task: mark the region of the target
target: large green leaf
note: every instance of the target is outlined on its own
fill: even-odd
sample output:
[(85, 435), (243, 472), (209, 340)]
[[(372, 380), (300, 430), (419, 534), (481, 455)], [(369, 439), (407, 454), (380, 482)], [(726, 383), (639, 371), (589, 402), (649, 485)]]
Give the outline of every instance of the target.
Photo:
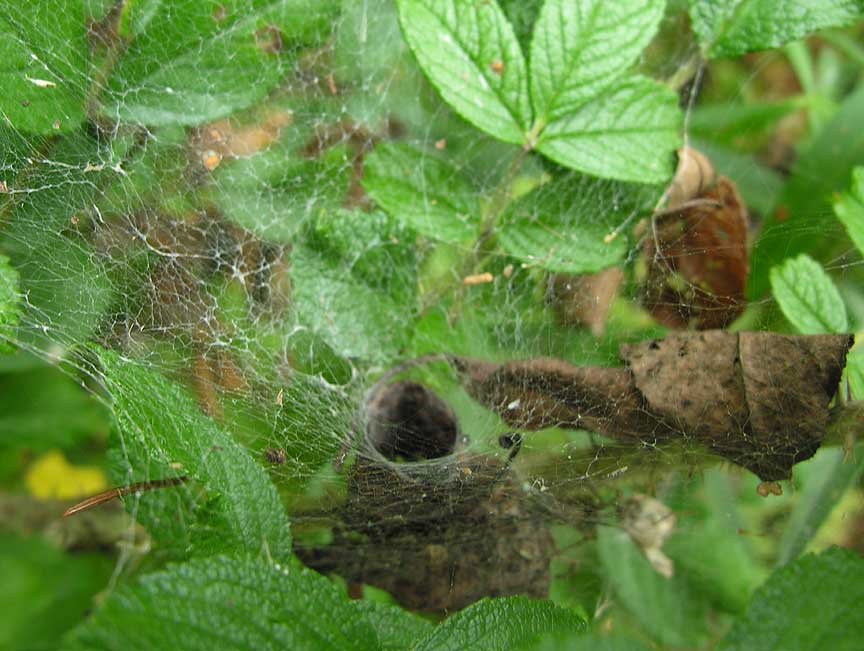
[(8, 353), (15, 349), (12, 344), (15, 328), (19, 320), (19, 303), (20, 297), (19, 276), (16, 270), (11, 266), (8, 258), (0, 253), (0, 353)]
[(622, 259), (627, 250), (627, 239), (623, 235), (608, 241), (607, 237), (614, 227), (623, 222), (637, 209), (638, 197), (647, 195), (647, 189), (618, 183), (574, 175), (566, 175), (534, 190), (510, 206), (498, 231), (498, 236), (504, 251), (532, 266), (537, 266), (550, 271), (566, 273), (590, 273), (614, 265)]
[(854, 651), (860, 649), (864, 633), (864, 620), (861, 616), (861, 605), (864, 601), (864, 562), (855, 551), (834, 548), (818, 556), (808, 555), (777, 570), (756, 593), (745, 615), (738, 620), (719, 647), (723, 651), (810, 651), (816, 649), (830, 649), (834, 651)]
[(276, 489), (263, 469), (232, 436), (199, 410), (192, 397), (181, 387), (142, 363), (125, 358), (112, 351), (97, 349), (106, 389), (111, 397), (119, 428), (121, 444), (128, 439), (130, 447), (144, 448), (151, 462), (166, 476), (187, 474), (211, 491), (213, 497), (201, 526), (212, 526), (218, 533), (219, 541), (208, 540), (206, 544), (242, 550), (254, 555), (266, 549), (274, 558), (287, 558), (291, 551), (291, 540), (287, 516)]
[(0, 8), (0, 113), (16, 129), (38, 133), (65, 132), (75, 129), (83, 120), (85, 113), (85, 94), (88, 88), (89, 60), (86, 36), (86, 16), (82, 2), (58, 2), (54, 0), (36, 0), (24, 3), (6, 0)]
[(677, 96), (673, 90), (650, 79), (638, 75), (621, 80), (598, 96), (582, 104), (574, 111), (561, 114), (542, 131), (537, 147), (538, 151), (563, 166), (597, 176), (646, 183), (664, 182), (672, 175), (672, 153), (682, 140), (679, 131), (681, 120)]
[(104, 97), (104, 111), (112, 118), (155, 126), (169, 124), (193, 125), (220, 118), (263, 99), (294, 64), (298, 43), (323, 41), (339, 4), (337, 0), (250, 0), (246, 2), (201, 2), (197, 0), (146, 0), (125, 5), (121, 33), (131, 41), (111, 73)]
[(416, 651), (454, 651), (468, 649), (475, 651), (494, 651), (511, 648), (524, 644), (543, 634), (558, 633), (577, 633), (586, 630), (586, 623), (575, 612), (555, 605), (548, 601), (534, 601), (521, 596), (495, 599), (484, 599), (470, 606), (439, 624), (429, 636), (416, 643), (412, 648)]
[(111, 596), (92, 618), (73, 632), (66, 648), (93, 651), (102, 649), (147, 650), (161, 649), (263, 651), (284, 649), (318, 651), (322, 649), (366, 650), (375, 651), (385, 648), (408, 648), (412, 635), (423, 628), (408, 614), (389, 613), (387, 628), (380, 637), (375, 627), (383, 617), (377, 610), (355, 606), (327, 579), (294, 563), (283, 566), (262, 560), (217, 556), (172, 566), (165, 570), (145, 576), (135, 585), (121, 588)]
[(480, 221), (477, 193), (457, 169), (443, 160), (408, 145), (382, 142), (365, 160), (363, 185), (368, 194), (388, 213), (431, 239), (457, 243), (466, 241), (476, 235)]
[(836, 287), (819, 263), (803, 254), (771, 270), (771, 284), (775, 298), (784, 314), (801, 334), (840, 333), (848, 330), (848, 322), (845, 307)]
[(557, 121), (576, 111), (586, 102), (613, 84), (615, 80), (625, 73), (652, 38), (663, 15), (665, 0), (620, 0), (612, 3), (599, 0), (546, 0), (534, 29), (530, 60), (530, 87), (535, 119), (545, 124)]
[(836, 198), (834, 202), (834, 209), (837, 216), (844, 225), (851, 239), (864, 256), (864, 166), (854, 168), (852, 178), (852, 185), (849, 191)]
[(800, 38), (811, 32), (822, 29), (849, 25), (864, 17), (864, 4), (859, 0), (727, 0), (720, 2), (713, 0), (690, 0), (690, 13), (692, 24), (704, 52), (711, 58), (738, 56), (747, 52), (772, 48)]
[(414, 53), (420, 66), (448, 104), (467, 120), (480, 129), (506, 142), (521, 144), (530, 126), (532, 116), (528, 90), (528, 74), (525, 59), (512, 27), (495, 0), (480, 3), (473, 0), (397, 0), (403, 35)]

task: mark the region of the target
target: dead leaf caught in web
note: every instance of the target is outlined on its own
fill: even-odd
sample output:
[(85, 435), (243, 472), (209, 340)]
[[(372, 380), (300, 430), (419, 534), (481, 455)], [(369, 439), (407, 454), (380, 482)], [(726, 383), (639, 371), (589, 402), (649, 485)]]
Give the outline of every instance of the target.
[(847, 353), (854, 339), (851, 335), (796, 336), (771, 333), (730, 333), (722, 331), (706, 331), (698, 333), (678, 333), (659, 339), (621, 346), (624, 368), (577, 367), (561, 360), (549, 358), (511, 361), (500, 365), (462, 357), (450, 358), (469, 394), (515, 428), (532, 430), (552, 426), (589, 429), (616, 439), (637, 441), (650, 446), (674, 440), (696, 441), (725, 459), (749, 469), (766, 482), (790, 478), (793, 465), (814, 455), (825, 435), (831, 401), (837, 390)]
[(746, 303), (744, 292), (748, 269), (747, 237), (748, 227), (747, 210), (733, 182), (725, 177), (715, 178), (710, 163), (700, 152), (686, 148), (679, 153), (679, 167), (669, 191), (669, 208), (655, 216), (651, 231), (645, 234), (643, 253), (647, 271), (642, 291), (642, 303), (661, 324), (674, 328), (692, 328), (700, 330), (725, 327), (741, 314)]

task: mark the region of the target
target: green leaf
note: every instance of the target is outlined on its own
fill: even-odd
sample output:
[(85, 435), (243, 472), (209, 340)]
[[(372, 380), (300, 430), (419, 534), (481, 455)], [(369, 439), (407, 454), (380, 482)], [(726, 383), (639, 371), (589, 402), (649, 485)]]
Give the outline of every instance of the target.
[(612, 3), (599, 0), (546, 0), (535, 25), (531, 47), (530, 66), (530, 90), (535, 119), (545, 124), (564, 119), (594, 97), (609, 87), (625, 73), (655, 34), (664, 10), (665, 0), (620, 0)]
[[(864, 130), (861, 119), (864, 114), (864, 86), (845, 99), (831, 120), (799, 154), (773, 213), (764, 220), (751, 255), (751, 272), (748, 278), (747, 295), (752, 300), (759, 299), (769, 287), (769, 270), (787, 258), (805, 252), (827, 259), (835, 254), (829, 251), (828, 243), (833, 242), (835, 235), (842, 236), (842, 226), (832, 217), (831, 201), (835, 194), (847, 190), (853, 168), (864, 160)], [(813, 233), (821, 233), (822, 237), (813, 237)]]
[(85, 118), (85, 92), (88, 87), (89, 61), (86, 37), (86, 15), (81, 2), (59, 3), (54, 0), (36, 0), (28, 3), (4, 2), (0, 14), (0, 100), (0, 114), (16, 129), (38, 133), (68, 132), (76, 128)]
[(807, 555), (777, 570), (755, 594), (746, 614), (736, 622), (719, 647), (722, 651), (747, 651), (757, 649), (761, 651), (809, 651), (815, 649), (830, 649), (834, 651), (853, 651), (861, 648), (861, 641), (864, 636), (864, 620), (861, 616), (861, 605), (864, 601), (864, 561), (854, 551), (834, 548), (819, 555)]
[(254, 0), (217, 5), (193, 0), (146, 0), (124, 6), (122, 34), (132, 39), (111, 73), (105, 93), (103, 110), (110, 118), (156, 126), (170, 124), (192, 125), (218, 119), (263, 99), (293, 67), (298, 42), (321, 42), (326, 35), (339, 4), (337, 0)]
[(364, 622), (369, 622), (377, 634), (379, 646), (377, 648), (382, 650), (403, 651), (409, 648), (415, 640), (428, 636), (433, 628), (433, 624), (429, 621), (397, 606), (370, 601), (366, 599), (349, 601), (349, 606), (354, 611), (351, 616)]
[(572, 112), (560, 115), (558, 119), (547, 125), (540, 135), (537, 150), (563, 166), (597, 176), (645, 183), (664, 182), (672, 175), (672, 151), (682, 143), (679, 131), (681, 120), (677, 96), (673, 90), (650, 79), (637, 75), (624, 79)]
[(13, 344), (15, 329), (19, 321), (19, 306), (20, 294), (18, 273), (11, 265), (8, 258), (0, 253), (0, 354), (10, 353), (15, 349)]
[(384, 292), (370, 286), (353, 276), (349, 268), (333, 263), (309, 248), (297, 246), (291, 256), (292, 295), (298, 320), (319, 335), (341, 356), (362, 359), (378, 363), (391, 362), (407, 341), (407, 327), (411, 317), (412, 306), (398, 303)]
[(420, 66), (446, 102), (467, 120), (480, 129), (506, 142), (522, 144), (531, 122), (531, 109), (528, 90), (528, 76), (526, 62), (512, 27), (495, 0), (480, 2), (473, 0), (397, 0), (402, 31)]
[(429, 238), (454, 243), (463, 242), (475, 236), (479, 227), (480, 219), (477, 193), (455, 167), (441, 159), (408, 145), (391, 143), (382, 143), (365, 159), (363, 185), (368, 194), (388, 213)]
[(864, 256), (864, 167), (856, 167), (853, 171), (852, 186), (849, 191), (836, 198), (834, 202), (834, 210), (837, 216), (844, 225), (852, 241)]
[(831, 27), (847, 26), (864, 17), (864, 4), (859, 0), (729, 0), (722, 2), (711, 0), (690, 0), (690, 14), (693, 28), (704, 51), (709, 58), (732, 57), (752, 51), (774, 48), (803, 37), (811, 32)]
[(339, 259), (350, 271), (352, 276), (370, 287), (382, 291), (399, 303), (410, 304), (415, 300), (417, 277), (417, 256), (414, 232), (396, 219), (381, 211), (337, 210), (323, 215), (315, 224), (310, 237), (311, 243), (325, 257)]
[(836, 287), (819, 263), (803, 253), (796, 258), (788, 260), (783, 264), (772, 269), (770, 275), (772, 288), (775, 298), (784, 314), (801, 334), (838, 333), (847, 331), (848, 323), (844, 304)]
[(266, 241), (289, 245), (305, 223), (315, 216), (337, 209), (344, 202), (349, 186), (350, 164), (346, 162), (347, 152), (344, 146), (331, 147), (313, 159), (300, 158), (300, 131), (277, 145), (243, 159), (223, 162), (216, 170), (213, 195), (216, 202), (230, 220)]
[[(214, 527), (224, 546), (256, 554), (266, 548), (274, 558), (287, 558), (291, 552), (291, 541), (287, 516), (277, 491), (262, 467), (251, 458), (246, 450), (210, 418), (201, 413), (194, 400), (183, 388), (142, 364), (103, 349), (96, 349), (103, 371), (103, 381), (112, 401), (122, 439), (141, 447), (161, 468), (165, 476), (187, 474), (204, 485), (214, 496), (211, 506)], [(179, 472), (169, 465), (182, 464)]]
[(531, 641), (541, 634), (557, 632), (568, 633), (578, 633), (586, 630), (586, 623), (575, 612), (555, 605), (548, 601), (536, 601), (521, 596), (493, 599), (486, 598), (468, 607), (439, 624), (431, 634), (411, 647), (416, 651), (441, 651), (469, 649), (476, 651), (507, 649)]
[(23, 343), (41, 348), (60, 346), (53, 354), (61, 353), (66, 346), (84, 341), (91, 336), (116, 296), (110, 275), (110, 265), (97, 255), (92, 244), (73, 226), (76, 216), (86, 217), (90, 213), (100, 187), (116, 179), (115, 160), (110, 150), (97, 147), (86, 134), (78, 132), (60, 140), (51, 151), (50, 159), (44, 156), (34, 157), (27, 173), (21, 172), (18, 200), (10, 204), (0, 242), (20, 276), (21, 293), (28, 297), (23, 306), (18, 336)]
[(115, 562), (108, 555), (78, 551), (74, 554), (66, 554), (41, 537), (20, 538), (16, 535), (4, 533), (0, 535), (0, 572), (3, 576), (4, 588), (0, 596), (0, 647), (8, 649), (57, 649), (63, 634), (81, 620), (93, 605), (93, 597), (107, 585)]
[(528, 264), (551, 271), (565, 273), (591, 273), (616, 264), (625, 256), (628, 246), (626, 237), (621, 235), (608, 242), (604, 240), (616, 225), (624, 222), (636, 208), (635, 197), (645, 194), (645, 189), (574, 175), (567, 175), (539, 188), (524, 196), (509, 207), (498, 231), (499, 241), (506, 252)]
[[(217, 556), (170, 566), (166, 570), (145, 576), (134, 586), (124, 586), (111, 595), (93, 617), (70, 634), (68, 648), (95, 651), (102, 649), (144, 650), (177, 648), (187, 650), (307, 650), (336, 649), (372, 651), (383, 648), (396, 635), (392, 629), (380, 637), (373, 626), (381, 617), (354, 606), (329, 580), (292, 562), (285, 567), (262, 560)], [(418, 629), (405, 617), (389, 622), (395, 630), (400, 620), (405, 623), (405, 638)]]
[[(783, 565), (791, 561), (804, 551), (807, 545), (817, 533), (821, 525), (829, 516), (833, 508), (840, 500), (846, 490), (864, 470), (864, 458), (854, 459), (846, 459), (846, 452), (839, 448), (821, 449), (814, 458), (805, 462), (807, 466), (807, 482), (797, 496), (797, 502), (789, 518), (778, 547), (777, 556), (777, 565)], [(795, 471), (800, 473), (804, 468)]]
[(698, 642), (706, 636), (705, 605), (704, 599), (682, 577), (675, 575), (670, 580), (658, 574), (624, 531), (604, 526), (598, 528), (597, 547), (605, 573), (622, 606), (639, 622), (645, 630), (663, 644), (671, 646), (698, 646)]

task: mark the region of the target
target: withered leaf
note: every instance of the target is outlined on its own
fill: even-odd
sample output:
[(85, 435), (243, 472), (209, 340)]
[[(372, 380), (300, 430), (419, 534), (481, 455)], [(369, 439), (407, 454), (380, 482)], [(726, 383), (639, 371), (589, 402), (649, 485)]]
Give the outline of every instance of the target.
[(621, 346), (624, 368), (576, 367), (561, 360), (547, 358), (513, 361), (498, 365), (462, 357), (451, 358), (469, 394), (514, 427), (530, 430), (553, 426), (590, 429), (617, 439), (638, 440), (651, 445), (672, 439), (698, 442), (719, 456), (747, 468), (766, 482), (790, 478), (792, 465), (814, 455), (825, 435), (829, 404), (836, 391), (848, 351), (855, 339), (850, 335), (795, 336), (772, 333), (735, 333), (708, 331), (697, 333), (674, 333), (662, 339)]
[(587, 325), (595, 337), (602, 336), (610, 307), (624, 279), (624, 273), (620, 267), (611, 267), (593, 274), (576, 275), (564, 274), (556, 274), (551, 278), (550, 299), (559, 320), (566, 325)]
[(719, 177), (715, 184), (678, 208), (656, 215), (653, 230), (646, 237), (642, 248), (647, 267), (647, 275), (642, 292), (642, 302), (657, 320), (668, 327), (703, 329), (722, 328), (738, 316), (746, 304), (744, 292), (748, 270), (747, 237), (748, 224), (746, 208), (732, 181), (725, 177)]

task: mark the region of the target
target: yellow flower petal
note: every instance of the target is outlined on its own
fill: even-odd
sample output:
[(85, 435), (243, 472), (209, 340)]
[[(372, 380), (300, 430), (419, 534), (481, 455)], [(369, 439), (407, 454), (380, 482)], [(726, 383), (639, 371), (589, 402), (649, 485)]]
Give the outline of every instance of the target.
[(41, 499), (67, 499), (81, 497), (104, 490), (108, 487), (105, 476), (100, 468), (93, 466), (76, 466), (69, 464), (62, 453), (57, 450), (51, 450), (32, 463), (27, 472), (25, 479), (28, 490), (34, 497)]

